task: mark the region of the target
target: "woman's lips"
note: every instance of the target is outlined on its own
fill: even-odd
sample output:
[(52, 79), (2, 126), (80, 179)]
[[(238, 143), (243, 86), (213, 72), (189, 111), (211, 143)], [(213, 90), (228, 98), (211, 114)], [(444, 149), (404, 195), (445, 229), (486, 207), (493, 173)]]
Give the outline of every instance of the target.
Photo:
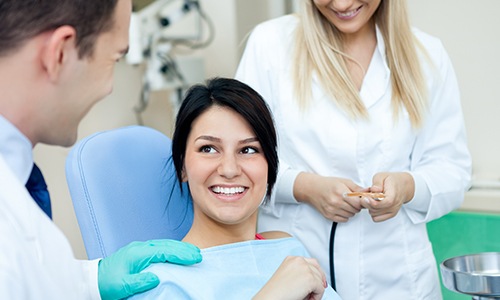
[(224, 201), (236, 201), (242, 198), (246, 194), (247, 188), (243, 186), (226, 187), (218, 186), (212, 186), (210, 189), (211, 191), (215, 196), (217, 198)]
[(354, 10), (343, 12), (334, 11), (335, 15), (340, 19), (344, 20), (348, 20), (352, 19), (357, 16), (360, 11), (362, 7), (361, 5), (360, 7)]

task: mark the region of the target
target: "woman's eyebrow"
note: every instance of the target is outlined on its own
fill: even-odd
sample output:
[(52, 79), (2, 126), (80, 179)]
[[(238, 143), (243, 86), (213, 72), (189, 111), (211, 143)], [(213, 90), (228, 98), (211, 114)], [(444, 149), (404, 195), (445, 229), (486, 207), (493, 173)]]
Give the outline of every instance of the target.
[(256, 137), (251, 137), (240, 141), (239, 144), (245, 144), (255, 142), (259, 142), (259, 139)]
[[(219, 143), (223, 141), (219, 138), (211, 136), (205, 135), (203, 135), (196, 138), (195, 141), (200, 140), (205, 140), (213, 142), (217, 142)], [(251, 137), (239, 141), (238, 144), (246, 144), (254, 142), (259, 142), (259, 139), (256, 137)]]
[(197, 140), (205, 140), (213, 142), (221, 142), (221, 139), (216, 137), (206, 135), (202, 135), (198, 137), (194, 140), (196, 141)]

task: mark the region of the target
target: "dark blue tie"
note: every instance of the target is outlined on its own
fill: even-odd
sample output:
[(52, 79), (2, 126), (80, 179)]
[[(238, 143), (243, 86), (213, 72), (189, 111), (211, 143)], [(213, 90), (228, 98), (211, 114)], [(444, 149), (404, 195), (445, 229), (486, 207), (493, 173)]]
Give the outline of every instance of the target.
[(41, 172), (35, 163), (32, 170), (32, 171), (27, 183), (26, 182), (26, 187), (32, 197), (41, 209), (52, 219), (51, 205), (50, 200), (50, 196), (45, 181)]

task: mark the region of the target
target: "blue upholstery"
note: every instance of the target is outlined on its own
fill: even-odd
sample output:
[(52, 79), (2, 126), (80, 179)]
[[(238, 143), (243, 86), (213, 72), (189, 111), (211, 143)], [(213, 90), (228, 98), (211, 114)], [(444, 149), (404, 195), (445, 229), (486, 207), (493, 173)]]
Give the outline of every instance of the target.
[(66, 161), (66, 177), (78, 221), (87, 253), (89, 259), (108, 256), (129, 242), (163, 238), (182, 239), (192, 225), (192, 202), (185, 183), (181, 194), (171, 157), (171, 140), (159, 131), (143, 126), (130, 126), (96, 133), (79, 141), (70, 152)]

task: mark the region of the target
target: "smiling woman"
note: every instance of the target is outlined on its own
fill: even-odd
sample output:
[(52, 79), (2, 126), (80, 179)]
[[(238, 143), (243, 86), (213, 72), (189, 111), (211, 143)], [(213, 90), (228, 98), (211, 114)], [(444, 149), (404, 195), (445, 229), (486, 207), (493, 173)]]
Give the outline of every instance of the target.
[[(267, 175), (267, 163), (258, 139), (249, 125), (242, 116), (230, 109), (222, 106), (214, 105), (204, 112), (193, 122), (191, 132), (188, 137), (185, 161), (184, 178), (189, 184), (198, 221), (193, 223), (193, 227), (184, 240), (203, 246), (214, 246), (215, 239), (209, 237), (219, 235), (223, 231), (229, 233), (224, 237), (231, 238), (232, 234), (231, 225), (237, 224), (246, 229), (245, 233), (237, 232), (234, 241), (239, 241), (243, 236), (248, 240), (255, 236), (255, 229), (247, 225), (256, 224), (256, 213), (260, 203), (266, 193)], [(204, 218), (204, 222), (199, 222), (200, 218)]]
[(277, 149), (277, 138), (271, 114), (261, 96), (247, 85), (232, 79), (216, 78), (208, 81), (206, 85), (196, 85), (189, 90), (178, 112), (172, 143), (172, 156), (179, 181), (187, 182), (192, 196), (194, 212), (193, 226), (183, 240), (200, 247), (204, 260), (194, 267), (156, 265), (148, 270), (158, 275), (162, 281), (158, 288), (144, 295), (149, 298), (167, 296), (173, 299), (269, 299), (339, 299), (334, 290), (326, 285), (326, 277), (315, 259), (311, 258), (301, 243), (284, 232), (268, 232), (260, 234), (256, 232), (257, 215), (260, 204), (271, 195), (277, 175), (278, 162)]

